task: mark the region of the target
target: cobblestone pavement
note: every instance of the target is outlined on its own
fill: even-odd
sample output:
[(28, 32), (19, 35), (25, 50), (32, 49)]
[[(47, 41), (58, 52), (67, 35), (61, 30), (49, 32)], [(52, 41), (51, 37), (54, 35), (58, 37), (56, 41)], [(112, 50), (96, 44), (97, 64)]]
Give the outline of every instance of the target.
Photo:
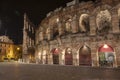
[(72, 66), (68, 66), (52, 65), (48, 65), (32, 64), (26, 64), (10, 63), (0, 63), (0, 80), (120, 80), (120, 68), (102, 68), (88, 67)]

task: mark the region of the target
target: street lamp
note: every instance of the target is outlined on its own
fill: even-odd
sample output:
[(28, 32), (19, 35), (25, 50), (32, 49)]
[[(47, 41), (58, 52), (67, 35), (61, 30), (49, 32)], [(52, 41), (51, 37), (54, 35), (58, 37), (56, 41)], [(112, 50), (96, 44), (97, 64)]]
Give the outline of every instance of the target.
[(20, 49), (18, 46), (17, 48), (18, 52)]

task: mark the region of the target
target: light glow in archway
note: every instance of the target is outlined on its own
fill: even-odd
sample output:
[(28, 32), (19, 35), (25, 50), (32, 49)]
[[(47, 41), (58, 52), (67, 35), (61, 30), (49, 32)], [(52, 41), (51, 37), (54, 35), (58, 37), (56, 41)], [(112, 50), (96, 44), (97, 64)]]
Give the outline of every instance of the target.
[(114, 52), (113, 48), (110, 46), (106, 44), (102, 45), (99, 49), (98, 52)]
[(108, 48), (110, 47), (106, 44), (104, 44), (103, 48)]
[(117, 65), (116, 63), (116, 59), (114, 50), (111, 46), (107, 44), (103, 44), (103, 45), (99, 47), (98, 52), (99, 54), (98, 55), (99, 65), (102, 66), (109, 67), (113, 67)]

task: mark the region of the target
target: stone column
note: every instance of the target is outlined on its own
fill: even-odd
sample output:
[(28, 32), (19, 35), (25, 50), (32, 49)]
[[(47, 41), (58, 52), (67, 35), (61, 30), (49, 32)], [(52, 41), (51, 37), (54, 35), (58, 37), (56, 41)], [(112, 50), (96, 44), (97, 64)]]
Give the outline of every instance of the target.
[(59, 62), (60, 65), (65, 65), (65, 49), (63, 47), (62, 50), (59, 56), (60, 60), (59, 58), (60, 61)]
[(61, 21), (58, 22), (58, 27), (59, 35), (63, 35), (64, 34), (64, 30), (63, 25)]
[(75, 14), (71, 23), (71, 27), (72, 33), (77, 33), (78, 32), (78, 28), (79, 24), (77, 20), (77, 16)]
[(49, 56), (50, 60), (49, 58), (50, 62), (49, 60), (50, 64), (53, 64), (53, 53), (50, 51), (53, 49), (52, 44), (49, 44)]
[(91, 52), (92, 64), (93, 68), (95, 66), (99, 66), (98, 54), (96, 45), (95, 44), (94, 42), (92, 45), (91, 43)]
[(44, 39), (42, 30), (40, 33), (39, 31), (39, 41), (42, 41)]
[(96, 21), (94, 20), (96, 20), (94, 16), (93, 16), (91, 17), (90, 18), (90, 35), (93, 35), (91, 36), (96, 35)]
[(72, 51), (73, 59), (73, 65), (78, 65), (76, 64), (77, 60), (76, 62), (77, 59), (76, 56), (77, 54), (75, 49), (73, 47)]
[(120, 33), (119, 24), (119, 18), (117, 14), (115, 13), (113, 13), (112, 16), (112, 27), (113, 33)]
[(116, 51), (114, 51), (115, 53), (114, 52), (115, 59), (115, 64), (112, 66), (115, 67), (120, 66), (120, 47), (118, 46), (116, 46), (114, 50)]
[(48, 28), (46, 34), (47, 32), (47, 39), (50, 40), (53, 38), (53, 33), (51, 28), (50, 27)]

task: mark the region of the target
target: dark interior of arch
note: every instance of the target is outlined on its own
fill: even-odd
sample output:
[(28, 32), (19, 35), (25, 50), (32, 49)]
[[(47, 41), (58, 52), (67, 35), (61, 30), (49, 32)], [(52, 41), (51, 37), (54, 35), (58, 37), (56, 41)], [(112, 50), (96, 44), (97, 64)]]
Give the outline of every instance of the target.
[(100, 33), (108, 33), (111, 28), (111, 23), (109, 21), (105, 20), (101, 20), (99, 24), (99, 28), (97, 28), (97, 32)]
[(90, 31), (89, 18), (88, 16), (86, 19), (85, 17), (82, 21), (82, 25), (83, 24), (86, 30), (86, 32), (89, 32)]
[(84, 47), (83, 45), (80, 49), (79, 53), (82, 55), (84, 55), (84, 52), (86, 54), (90, 54), (91, 53), (91, 49), (87, 46), (85, 46), (87, 48), (84, 48)]

